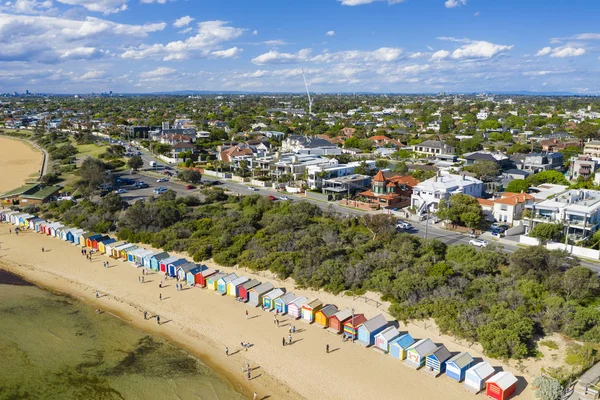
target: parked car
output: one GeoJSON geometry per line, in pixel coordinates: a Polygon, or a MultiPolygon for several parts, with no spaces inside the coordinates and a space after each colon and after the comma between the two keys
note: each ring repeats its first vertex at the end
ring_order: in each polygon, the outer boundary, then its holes
{"type": "Polygon", "coordinates": [[[127,190],[126,190],[122,188],[115,190],[115,193],[118,194],[122,194],[127,193],[127,190]]]}
{"type": "Polygon", "coordinates": [[[285,201],[289,201],[290,199],[290,198],[286,196],[283,196],[279,197],[279,200],[285,201]]]}
{"type": "Polygon", "coordinates": [[[196,189],[196,186],[192,185],[187,185],[184,187],[188,190],[191,190],[196,189]]]}
{"type": "Polygon", "coordinates": [[[218,181],[213,181],[209,183],[214,186],[219,185],[220,185],[223,183],[221,182],[217,180],[218,181]]]}
{"type": "Polygon", "coordinates": [[[139,181],[134,183],[134,187],[139,188],[137,189],[148,188],[150,185],[148,183],[141,181],[139,181]]]}
{"type": "Polygon", "coordinates": [[[269,195],[268,197],[271,201],[275,201],[278,200],[277,197],[273,196],[274,195],[269,195]]]}
{"type": "Polygon", "coordinates": [[[469,244],[474,246],[482,248],[483,247],[487,247],[488,243],[487,241],[480,239],[473,239],[469,241],[469,244]]]}
{"type": "Polygon", "coordinates": [[[251,187],[251,186],[247,188],[251,191],[258,191],[258,189],[254,187],[251,187]]]}
{"type": "Polygon", "coordinates": [[[404,221],[399,220],[396,225],[396,229],[406,230],[410,230],[414,227],[409,223],[404,221]]]}
{"type": "Polygon", "coordinates": [[[165,193],[168,189],[165,187],[158,187],[160,188],[155,188],[154,191],[155,194],[161,194],[165,193]]]}
{"type": "Polygon", "coordinates": [[[167,182],[170,180],[167,178],[159,178],[158,180],[157,178],[157,183],[167,182]]]}

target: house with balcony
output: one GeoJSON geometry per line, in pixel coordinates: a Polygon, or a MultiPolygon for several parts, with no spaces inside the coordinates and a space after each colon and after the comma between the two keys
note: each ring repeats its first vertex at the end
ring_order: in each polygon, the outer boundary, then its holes
{"type": "Polygon", "coordinates": [[[583,152],[584,155],[588,155],[594,157],[600,157],[600,141],[591,141],[586,143],[585,143],[584,147],[583,152]]]}
{"type": "Polygon", "coordinates": [[[477,198],[482,196],[484,185],[482,181],[471,176],[453,174],[443,175],[439,175],[418,184],[413,188],[413,192],[411,196],[411,207],[415,208],[420,216],[427,211],[434,212],[438,210],[440,202],[449,200],[452,195],[457,194],[465,194],[477,198]]]}
{"type": "Polygon", "coordinates": [[[287,152],[308,155],[314,155],[318,156],[327,155],[337,155],[341,154],[341,150],[338,146],[334,145],[327,141],[320,138],[298,135],[291,135],[282,141],[281,152],[287,152]]]}
{"type": "Polygon", "coordinates": [[[529,216],[523,220],[527,233],[538,224],[543,223],[555,223],[563,225],[565,233],[578,239],[590,238],[598,229],[600,225],[600,191],[590,190],[571,189],[563,192],[549,199],[533,204],[525,205],[529,212],[529,216]]]}
{"type": "Polygon", "coordinates": [[[283,176],[290,176],[294,180],[298,180],[302,179],[308,167],[313,166],[321,166],[325,167],[338,165],[338,161],[334,159],[330,159],[316,155],[286,153],[275,157],[275,159],[270,168],[270,173],[273,178],[278,179],[283,176]]]}
{"type": "Polygon", "coordinates": [[[532,195],[525,193],[518,193],[504,192],[499,198],[493,199],[478,199],[481,206],[485,214],[489,215],[491,220],[512,226],[516,225],[518,221],[522,220],[523,212],[527,205],[531,205],[535,203],[535,199],[532,195]]]}
{"type": "Polygon", "coordinates": [[[354,196],[358,192],[362,191],[369,187],[371,181],[371,177],[367,175],[355,174],[341,176],[322,180],[322,191],[324,194],[333,195],[333,198],[338,199],[349,196],[354,196]]]}
{"type": "Polygon", "coordinates": [[[568,177],[570,180],[575,181],[580,177],[587,180],[596,172],[599,166],[598,159],[595,159],[588,155],[579,155],[571,158],[568,177]]]}
{"type": "Polygon", "coordinates": [[[552,153],[533,153],[526,155],[526,156],[522,165],[522,169],[529,172],[536,173],[548,170],[563,170],[563,157],[562,153],[558,152],[552,153]]]}
{"type": "Polygon", "coordinates": [[[412,147],[412,151],[419,155],[432,156],[437,156],[435,157],[444,156],[454,156],[455,151],[455,147],[448,145],[442,141],[427,140],[419,144],[417,144],[412,147]]]}
{"type": "Polygon", "coordinates": [[[390,208],[402,208],[410,205],[413,188],[420,182],[411,176],[400,176],[392,172],[385,172],[380,170],[372,180],[370,189],[360,193],[360,196],[364,198],[366,202],[378,204],[383,207],[390,208]]]}
{"type": "MultiPolygon", "coordinates": [[[[354,161],[347,164],[339,164],[336,159],[331,159],[329,163],[325,165],[311,165],[306,168],[307,172],[307,183],[310,189],[321,189],[323,186],[323,181],[329,179],[338,178],[350,175],[354,175],[356,168],[360,166],[363,162],[354,161]]],[[[375,160],[365,160],[365,164],[368,170],[375,170],[375,160]]]]}

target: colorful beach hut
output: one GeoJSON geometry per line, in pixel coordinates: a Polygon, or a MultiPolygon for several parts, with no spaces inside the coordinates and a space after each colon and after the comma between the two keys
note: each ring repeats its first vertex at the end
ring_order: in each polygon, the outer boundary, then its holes
{"type": "Polygon", "coordinates": [[[496,373],[491,364],[487,362],[481,362],[466,370],[465,376],[464,387],[476,393],[480,391],[485,389],[485,382],[496,373]]]}
{"type": "Polygon", "coordinates": [[[81,237],[87,232],[84,230],[78,230],[80,231],[73,232],[73,244],[78,245],[80,245],[81,237]]]}
{"type": "Polygon", "coordinates": [[[99,248],[99,243],[103,241],[104,240],[110,239],[110,237],[106,235],[102,235],[101,237],[97,238],[94,239],[91,244],[93,249],[98,250],[99,248]]]}
{"type": "Polygon", "coordinates": [[[343,335],[353,340],[357,338],[357,331],[360,326],[368,320],[364,314],[356,314],[344,323],[343,335]]]}
{"type": "Polygon", "coordinates": [[[389,345],[389,354],[393,357],[402,360],[406,359],[407,351],[409,347],[413,345],[415,341],[409,333],[400,336],[392,340],[389,345]]]}
{"type": "Polygon", "coordinates": [[[134,259],[135,263],[142,267],[144,267],[144,261],[147,256],[157,253],[154,250],[146,249],[136,254],[134,259]]]}
{"type": "Polygon", "coordinates": [[[166,252],[158,252],[150,257],[149,260],[149,268],[155,271],[160,271],[160,265],[161,261],[170,257],[170,255],[166,252]]]}
{"type": "Polygon", "coordinates": [[[240,298],[242,301],[247,302],[249,298],[249,291],[255,287],[260,286],[261,282],[255,279],[253,279],[244,283],[239,289],[238,298],[240,298]]]}
{"type": "Polygon", "coordinates": [[[339,311],[335,314],[329,319],[329,325],[328,330],[334,333],[338,334],[343,332],[344,328],[343,326],[346,321],[352,317],[352,311],[349,309],[346,309],[339,311]]]}
{"type": "Polygon", "coordinates": [[[42,218],[36,217],[32,219],[31,219],[27,222],[29,222],[28,228],[31,230],[35,231],[36,227],[36,224],[45,220],[42,218]]]}
{"type": "Polygon", "coordinates": [[[218,280],[225,276],[229,275],[228,274],[224,272],[219,272],[209,276],[206,281],[207,285],[206,286],[208,289],[216,291],[218,287],[218,280]]]}
{"type": "Polygon", "coordinates": [[[400,336],[400,333],[395,326],[390,326],[375,335],[375,347],[385,353],[388,353],[390,349],[389,345],[391,341],[400,336]]]}
{"type": "Polygon", "coordinates": [[[196,264],[196,267],[191,269],[187,274],[186,277],[186,282],[188,286],[195,286],[196,284],[196,276],[200,274],[203,270],[208,268],[205,265],[201,264],[196,264]]]}
{"type": "Polygon", "coordinates": [[[123,251],[124,250],[133,246],[131,243],[126,242],[126,243],[123,244],[112,249],[111,256],[116,259],[118,259],[122,257],[123,251]]]}
{"type": "Polygon", "coordinates": [[[51,227],[50,232],[50,236],[55,237],[59,234],[59,230],[64,227],[64,225],[60,223],[55,223],[55,225],[51,227]]]}
{"type": "Polygon", "coordinates": [[[66,241],[67,239],[68,234],[75,230],[77,228],[70,228],[66,227],[59,230],[58,231],[58,238],[63,241],[66,241]]]}
{"type": "Polygon", "coordinates": [[[251,289],[248,293],[248,305],[256,307],[262,305],[262,300],[265,294],[266,294],[275,288],[271,282],[265,282],[251,289]]]}
{"type": "MultiPolygon", "coordinates": [[[[180,281],[185,281],[187,284],[187,280],[188,274],[189,274],[193,271],[199,271],[200,267],[194,263],[192,262],[188,262],[186,263],[181,265],[177,267],[177,269],[176,273],[179,278],[180,281]]],[[[192,277],[193,279],[193,275],[192,273],[192,277]]]]}
{"type": "Polygon", "coordinates": [[[128,261],[135,264],[136,262],[136,257],[139,253],[147,251],[146,249],[138,247],[132,251],[127,253],[127,261],[128,261]]]}
{"type": "Polygon", "coordinates": [[[115,254],[119,254],[117,249],[121,246],[128,244],[126,241],[119,241],[114,243],[108,244],[105,246],[106,250],[106,255],[113,258],[116,258],[115,254]]]}
{"type": "Polygon", "coordinates": [[[120,258],[124,259],[126,262],[128,259],[128,255],[135,250],[137,250],[139,247],[137,245],[131,244],[129,246],[121,250],[120,254],[120,258]]]}
{"type": "Polygon", "coordinates": [[[18,220],[17,223],[18,226],[24,228],[28,228],[29,226],[29,221],[37,217],[34,216],[34,215],[27,213],[26,214],[20,215],[18,220]]]}
{"type": "Polygon", "coordinates": [[[302,320],[312,323],[315,321],[315,314],[323,307],[323,303],[318,299],[315,299],[304,305],[302,305],[302,311],[301,309],[302,320]]]}
{"type": "Polygon", "coordinates": [[[195,279],[196,286],[203,288],[207,287],[207,278],[219,272],[212,269],[205,269],[196,276],[195,279]]]}
{"type": "Polygon", "coordinates": [[[288,312],[288,304],[293,301],[297,298],[294,294],[293,292],[289,292],[274,300],[276,301],[275,302],[275,311],[279,313],[280,314],[284,314],[288,312]]]}
{"type": "Polygon", "coordinates": [[[10,217],[10,223],[16,226],[18,226],[19,225],[20,217],[28,214],[20,212],[16,214],[12,214],[10,217]]]}
{"type": "Polygon", "coordinates": [[[474,360],[472,356],[467,352],[462,352],[452,357],[446,361],[446,375],[452,379],[457,380],[455,381],[460,382],[464,379],[467,370],[472,367],[474,360]]]}
{"type": "Polygon", "coordinates": [[[167,272],[170,277],[174,277],[176,276],[176,272],[178,267],[189,262],[187,259],[182,258],[174,261],[169,262],[167,265],[167,272]]]}
{"type": "Polygon", "coordinates": [[[375,335],[382,331],[387,327],[388,323],[385,317],[381,314],[377,315],[377,316],[366,321],[360,326],[358,328],[357,335],[358,333],[357,340],[358,342],[366,346],[370,346],[374,344],[375,339],[375,335]]]}
{"type": "Polygon", "coordinates": [[[232,273],[220,278],[217,282],[217,292],[221,294],[222,295],[226,295],[227,293],[227,289],[228,283],[238,278],[237,274],[233,273],[232,273]]]}
{"type": "Polygon", "coordinates": [[[98,251],[102,254],[106,254],[107,252],[107,245],[118,242],[117,241],[117,240],[113,238],[108,238],[98,243],[98,251]]]}
{"type": "Polygon", "coordinates": [[[243,284],[249,281],[248,277],[243,276],[229,282],[227,285],[227,294],[232,297],[238,297],[239,289],[243,284]]]}
{"type": "Polygon", "coordinates": [[[426,362],[426,357],[438,348],[430,339],[426,338],[419,341],[413,344],[407,351],[407,357],[405,362],[409,365],[419,368],[424,366],[426,362]]]}
{"type": "Polygon", "coordinates": [[[511,373],[507,371],[503,371],[494,375],[486,381],[486,395],[491,398],[497,400],[504,400],[509,398],[515,393],[518,381],[516,377],[511,373]]]}
{"type": "Polygon", "coordinates": [[[80,237],[79,245],[82,247],[86,247],[87,239],[92,236],[96,235],[95,233],[91,232],[87,232],[83,234],[80,237]]]}
{"type": "Polygon", "coordinates": [[[339,311],[337,307],[333,304],[329,304],[317,311],[315,315],[315,320],[316,324],[324,328],[329,328],[329,319],[339,311]]]}
{"type": "Polygon", "coordinates": [[[263,308],[269,311],[274,310],[275,306],[275,300],[285,294],[285,289],[280,288],[276,288],[263,296],[263,300],[262,302],[263,308]]]}
{"type": "Polygon", "coordinates": [[[43,219],[40,219],[40,221],[37,221],[35,224],[34,229],[36,232],[40,232],[41,228],[41,226],[46,223],[47,223],[47,221],[43,219]]]}
{"type": "Polygon", "coordinates": [[[79,235],[83,233],[85,231],[82,229],[73,229],[69,231],[66,236],[66,241],[71,243],[75,243],[76,238],[79,237],[76,235],[79,235]]]}
{"type": "Polygon", "coordinates": [[[160,260],[159,264],[159,268],[160,272],[166,273],[167,271],[167,265],[171,262],[178,260],[178,257],[174,256],[171,256],[160,260]]]}
{"type": "Polygon", "coordinates": [[[93,242],[97,239],[101,238],[103,236],[100,234],[95,234],[88,236],[86,239],[85,246],[91,248],[93,248],[93,242]]]}
{"type": "Polygon", "coordinates": [[[292,318],[297,319],[301,318],[302,314],[302,306],[309,303],[308,299],[303,296],[296,299],[290,303],[288,303],[288,313],[292,318]]]}
{"type": "Polygon", "coordinates": [[[441,345],[430,354],[426,358],[426,366],[428,371],[438,374],[444,373],[446,369],[446,361],[451,358],[451,354],[447,348],[443,345],[441,345]]]}

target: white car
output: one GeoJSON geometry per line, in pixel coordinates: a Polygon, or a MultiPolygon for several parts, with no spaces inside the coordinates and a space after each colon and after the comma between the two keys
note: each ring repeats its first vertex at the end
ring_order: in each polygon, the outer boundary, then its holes
{"type": "Polygon", "coordinates": [[[283,196],[279,197],[279,200],[285,201],[289,201],[290,199],[290,198],[286,196],[283,196]]]}
{"type": "Polygon", "coordinates": [[[157,179],[157,183],[166,182],[170,181],[166,178],[159,178],[161,179],[157,179]]]}
{"type": "Polygon", "coordinates": [[[253,187],[249,187],[247,188],[251,191],[258,191],[258,189],[253,187]]]}
{"type": "Polygon", "coordinates": [[[120,188],[122,189],[115,190],[115,193],[118,194],[122,194],[127,193],[127,190],[120,188]]]}
{"type": "Polygon", "coordinates": [[[167,192],[168,189],[164,187],[161,187],[154,189],[154,193],[157,194],[161,194],[167,192]]]}
{"type": "Polygon", "coordinates": [[[469,241],[469,244],[474,246],[477,247],[487,247],[488,243],[487,241],[480,239],[473,239],[469,241]]]}
{"type": "Polygon", "coordinates": [[[408,230],[412,229],[412,225],[409,223],[402,221],[398,221],[396,225],[396,228],[399,229],[408,230]]]}

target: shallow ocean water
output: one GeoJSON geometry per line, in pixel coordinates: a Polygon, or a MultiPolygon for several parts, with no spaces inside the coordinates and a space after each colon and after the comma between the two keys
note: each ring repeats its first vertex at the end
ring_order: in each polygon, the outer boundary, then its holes
{"type": "Polygon", "coordinates": [[[0,271],[0,399],[178,399],[244,399],[242,395],[234,390],[232,385],[195,357],[164,340],[147,334],[106,313],[97,314],[92,307],[69,297],[55,294],[27,284],[13,275],[0,271]]]}

